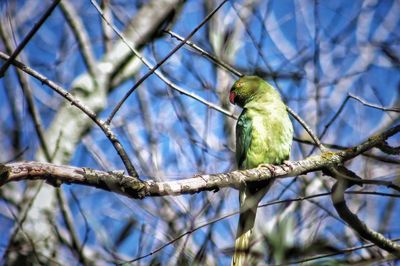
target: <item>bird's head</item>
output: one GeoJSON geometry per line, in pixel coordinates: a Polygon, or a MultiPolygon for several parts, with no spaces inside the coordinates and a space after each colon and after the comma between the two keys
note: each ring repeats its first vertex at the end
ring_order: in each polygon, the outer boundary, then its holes
{"type": "Polygon", "coordinates": [[[258,76],[243,76],[238,80],[234,83],[230,91],[229,98],[230,102],[239,106],[243,108],[245,104],[253,99],[258,95],[268,93],[269,89],[275,90],[270,85],[258,76]]]}

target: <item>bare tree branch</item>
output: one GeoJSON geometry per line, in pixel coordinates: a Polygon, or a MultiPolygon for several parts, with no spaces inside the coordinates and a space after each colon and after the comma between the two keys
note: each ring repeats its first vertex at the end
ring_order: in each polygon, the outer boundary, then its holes
{"type": "Polygon", "coordinates": [[[378,246],[383,249],[395,255],[400,257],[400,244],[390,240],[383,235],[375,231],[370,228],[363,222],[347,207],[346,202],[344,196],[344,192],[347,188],[345,180],[339,180],[333,187],[331,196],[333,204],[340,217],[347,222],[349,226],[353,229],[361,236],[365,239],[370,241],[378,246]]]}
{"type": "MultiPolygon", "coordinates": [[[[94,122],[104,133],[113,145],[118,153],[126,168],[130,175],[134,178],[139,178],[139,177],[136,171],[125,150],[116,136],[112,131],[109,125],[106,124],[97,117],[96,113],[95,113],[79,100],[74,97],[73,95],[57,84],[20,62],[15,60],[11,63],[28,74],[34,77],[51,88],[65,99],[71,103],[71,105],[75,106],[94,122]]],[[[7,60],[9,59],[9,56],[1,52],[0,53],[0,58],[7,60]]]]}
{"type": "Polygon", "coordinates": [[[296,161],[291,162],[290,168],[288,165],[275,166],[276,171],[272,172],[267,168],[262,167],[248,170],[234,171],[227,173],[200,175],[181,180],[171,181],[147,181],[141,182],[134,178],[124,175],[123,172],[105,172],[92,169],[36,162],[19,162],[2,165],[0,172],[0,185],[10,182],[28,179],[34,180],[43,179],[49,183],[57,186],[63,183],[72,183],[85,185],[119,193],[132,198],[142,198],[150,196],[157,196],[191,194],[203,191],[216,191],[222,188],[228,187],[239,188],[247,182],[254,182],[266,180],[273,178],[285,178],[291,176],[295,176],[335,166],[353,158],[366,151],[378,145],[387,139],[400,131],[400,124],[378,135],[371,137],[366,141],[356,146],[344,151],[334,152],[325,152],[320,155],[310,157],[304,160],[296,161]]]}
{"type": "Polygon", "coordinates": [[[361,103],[365,106],[366,106],[380,110],[388,112],[395,112],[400,113],[400,108],[392,107],[385,107],[370,103],[359,97],[353,94],[349,93],[348,96],[348,98],[352,98],[361,103]]]}

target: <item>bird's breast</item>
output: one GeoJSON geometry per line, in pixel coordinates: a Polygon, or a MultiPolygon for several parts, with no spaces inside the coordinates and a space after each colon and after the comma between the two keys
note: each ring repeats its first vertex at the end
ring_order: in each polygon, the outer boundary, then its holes
{"type": "Polygon", "coordinates": [[[249,110],[249,115],[252,121],[251,140],[244,163],[245,168],[252,168],[256,167],[260,164],[266,163],[275,164],[280,164],[289,158],[293,134],[293,130],[291,122],[286,111],[272,110],[255,111],[249,110]]]}

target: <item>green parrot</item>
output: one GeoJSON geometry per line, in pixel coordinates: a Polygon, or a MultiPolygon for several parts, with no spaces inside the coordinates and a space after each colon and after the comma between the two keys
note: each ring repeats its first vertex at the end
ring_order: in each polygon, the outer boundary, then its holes
{"type": "MultiPolygon", "coordinates": [[[[244,76],[235,82],[230,91],[229,99],[231,103],[240,106],[243,110],[238,119],[236,127],[236,156],[237,164],[239,169],[248,169],[263,166],[263,164],[273,164],[278,165],[284,163],[289,157],[292,143],[293,133],[293,127],[288,115],[286,106],[281,99],[279,92],[274,89],[269,83],[256,76],[244,76]]],[[[239,192],[240,214],[235,243],[235,249],[232,261],[232,265],[251,265],[249,253],[251,238],[256,216],[257,206],[273,182],[269,180],[264,182],[249,183],[239,192]]],[[[272,171],[271,167],[267,167],[272,171]]]]}

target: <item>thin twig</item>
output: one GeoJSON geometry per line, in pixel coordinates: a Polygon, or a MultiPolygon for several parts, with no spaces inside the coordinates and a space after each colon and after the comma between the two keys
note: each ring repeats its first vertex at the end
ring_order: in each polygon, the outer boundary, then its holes
{"type": "MultiPolygon", "coordinates": [[[[14,230],[12,236],[9,241],[7,248],[3,254],[3,258],[7,258],[5,259],[7,260],[8,255],[11,250],[11,245],[15,243],[13,243],[14,237],[14,232],[15,234],[19,231],[21,231],[23,236],[26,238],[30,245],[32,249],[33,256],[36,260],[39,265],[42,265],[42,262],[39,257],[38,251],[36,250],[36,246],[34,241],[29,234],[27,234],[23,228],[23,221],[19,222],[18,218],[9,205],[6,205],[9,210],[10,213],[16,223],[17,229],[14,230]]],[[[35,198],[37,194],[35,194],[33,198],[35,198]]],[[[28,210],[30,209],[30,205],[27,209],[28,210]]],[[[25,219],[26,215],[25,214],[23,218],[25,219]]],[[[39,190],[36,191],[39,192],[39,190]]]]}
{"type": "MultiPolygon", "coordinates": [[[[342,103],[338,110],[327,124],[326,123],[322,132],[319,136],[319,139],[322,139],[331,125],[332,125],[335,120],[337,119],[344,108],[349,99],[349,97],[346,97],[344,101],[342,103]]],[[[309,156],[314,152],[315,148],[314,146],[310,151],[308,155],[309,156]]]]}
{"type": "Polygon", "coordinates": [[[75,202],[77,205],[78,209],[84,220],[85,228],[85,232],[81,247],[82,251],[84,247],[89,238],[89,233],[90,229],[88,220],[82,208],[81,204],[79,200],[75,194],[76,193],[72,190],[71,189],[71,194],[72,198],[75,202]]]}
{"type": "Polygon", "coordinates": [[[243,74],[228,64],[224,62],[220,59],[218,58],[214,55],[206,51],[197,45],[190,41],[185,40],[185,39],[176,33],[170,30],[165,30],[164,32],[168,34],[172,37],[175,38],[183,43],[187,43],[186,44],[191,47],[201,55],[202,55],[209,59],[216,64],[224,69],[237,76],[237,77],[241,77],[245,74],[243,74]]]}
{"type": "Polygon", "coordinates": [[[313,10],[314,30],[314,49],[312,61],[313,65],[313,78],[312,82],[315,89],[315,115],[316,113],[315,119],[315,123],[316,127],[315,128],[318,135],[318,126],[320,123],[322,111],[321,113],[321,105],[320,98],[321,100],[320,89],[320,77],[319,73],[320,49],[320,33],[319,35],[320,30],[319,7],[319,0],[314,0],[313,10]]]}
{"type": "Polygon", "coordinates": [[[51,14],[61,0],[55,0],[52,4],[43,15],[40,19],[33,27],[31,30],[18,46],[9,58],[2,66],[0,69],[0,78],[3,77],[5,72],[12,63],[14,59],[16,59],[18,55],[22,50],[28,43],[30,40],[40,28],[47,19],[51,14]]]}
{"type": "MultiPolygon", "coordinates": [[[[341,255],[345,253],[348,253],[362,249],[368,248],[376,246],[376,244],[370,243],[368,244],[367,244],[355,247],[339,250],[339,251],[327,254],[319,255],[303,259],[295,261],[286,262],[283,264],[274,264],[270,266],[285,266],[295,264],[297,265],[298,264],[312,261],[320,259],[334,256],[341,255]]],[[[400,241],[400,238],[394,238],[396,239],[391,239],[391,241],[400,241]]]]}
{"type": "Polygon", "coordinates": [[[400,108],[392,107],[385,107],[370,103],[359,97],[350,93],[348,93],[348,97],[352,98],[358,101],[364,105],[365,106],[366,106],[380,110],[384,111],[393,112],[399,112],[400,114],[400,108]]]}
{"type": "Polygon", "coordinates": [[[287,105],[287,109],[290,114],[297,120],[311,137],[315,143],[319,148],[322,152],[325,152],[327,150],[324,146],[320,141],[319,139],[314,133],[311,129],[301,117],[288,106],[287,105]]]}
{"type": "Polygon", "coordinates": [[[66,227],[68,231],[71,238],[71,250],[76,252],[77,257],[78,255],[79,262],[80,262],[84,265],[88,265],[90,264],[88,260],[85,256],[83,251],[83,247],[81,244],[77,233],[75,227],[72,217],[72,215],[64,194],[61,188],[56,188],[55,192],[63,218],[66,227]]]}
{"type": "Polygon", "coordinates": [[[332,124],[338,117],[344,108],[349,99],[349,97],[346,97],[344,101],[342,103],[338,110],[327,124],[325,125],[323,130],[319,137],[321,139],[323,138],[329,128],[332,124]]]}
{"type": "MultiPolygon", "coordinates": [[[[363,156],[374,159],[375,160],[391,164],[400,164],[400,160],[398,160],[393,158],[376,155],[370,152],[366,152],[361,155],[363,156]]],[[[345,146],[334,144],[326,143],[322,143],[324,146],[331,149],[342,150],[343,150],[350,148],[345,146]]],[[[300,138],[294,137],[294,141],[305,144],[314,146],[316,145],[313,141],[301,139],[300,138]]],[[[380,146],[377,146],[377,148],[380,148],[380,146]]]]}

